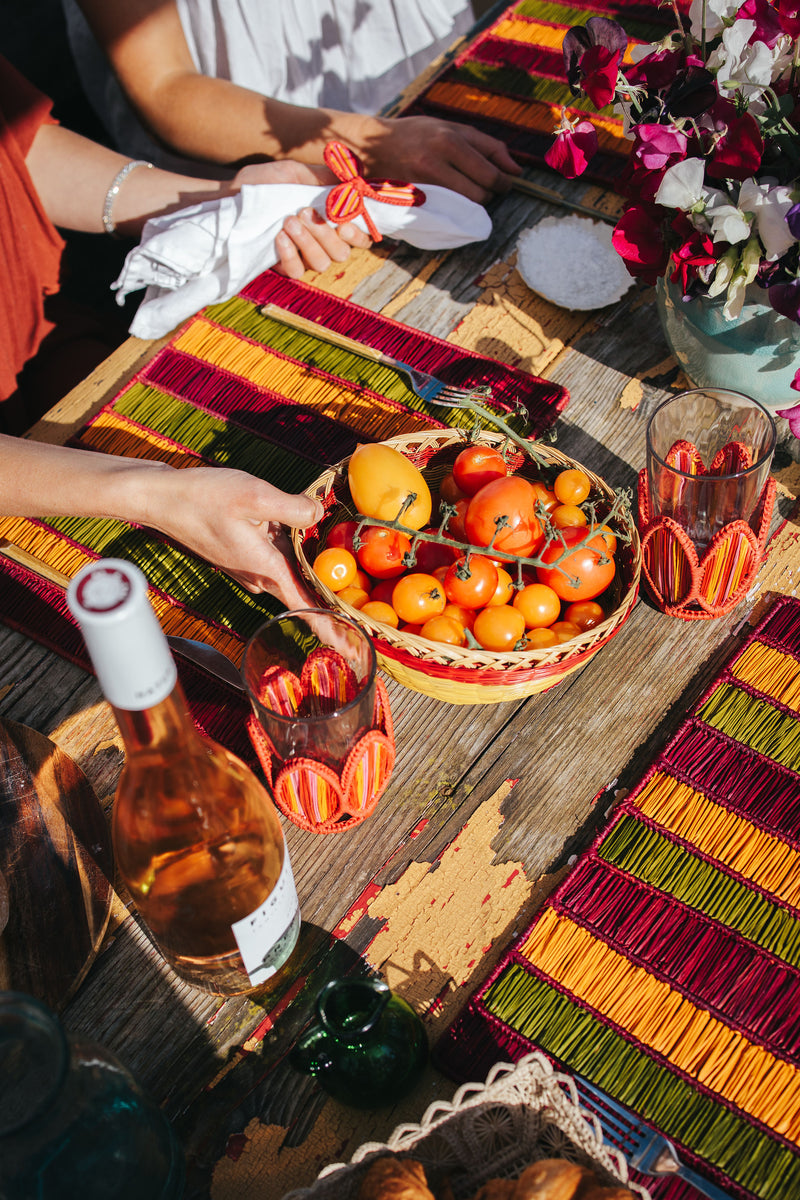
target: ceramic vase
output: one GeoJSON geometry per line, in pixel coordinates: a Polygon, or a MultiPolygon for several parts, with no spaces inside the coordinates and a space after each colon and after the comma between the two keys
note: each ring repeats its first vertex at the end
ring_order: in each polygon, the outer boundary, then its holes
{"type": "Polygon", "coordinates": [[[661,276],[656,285],[657,307],[667,344],[693,386],[731,389],[744,394],[771,409],[790,407],[798,402],[798,393],[789,387],[800,365],[800,325],[777,313],[768,303],[765,290],[750,284],[741,314],[736,320],[726,320],[723,310],[725,297],[683,299],[680,287],[661,276]]]}

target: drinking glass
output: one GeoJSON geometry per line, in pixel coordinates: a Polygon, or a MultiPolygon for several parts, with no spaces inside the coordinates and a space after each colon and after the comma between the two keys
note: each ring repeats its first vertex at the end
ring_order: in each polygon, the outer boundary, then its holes
{"type": "Polygon", "coordinates": [[[771,415],[761,404],[736,392],[718,389],[699,389],[684,392],[667,400],[653,413],[647,428],[647,472],[651,518],[670,517],[687,533],[701,558],[716,533],[736,520],[749,521],[766,486],[776,440],[776,429],[771,415]],[[696,449],[699,459],[687,450],[675,456],[674,448],[683,441],[696,449]],[[725,453],[732,444],[736,450],[725,453]]]}

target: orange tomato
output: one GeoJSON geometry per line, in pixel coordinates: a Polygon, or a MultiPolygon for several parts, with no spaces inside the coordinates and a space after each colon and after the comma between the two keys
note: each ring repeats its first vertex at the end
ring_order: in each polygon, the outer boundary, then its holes
{"type": "Polygon", "coordinates": [[[401,621],[422,624],[429,618],[441,614],[446,604],[445,592],[437,579],[429,574],[413,572],[404,576],[397,582],[392,595],[392,606],[401,621]]]}
{"type": "Polygon", "coordinates": [[[445,607],[442,614],[456,620],[465,629],[472,631],[474,625],[475,615],[475,611],[453,603],[448,602],[445,607]]]}
{"type": "Polygon", "coordinates": [[[561,607],[560,598],[552,588],[540,583],[530,583],[514,595],[513,604],[523,615],[526,627],[532,629],[548,627],[559,618],[561,607]]]}
{"type": "Polygon", "coordinates": [[[556,478],[552,489],[560,504],[572,504],[577,505],[585,501],[591,490],[591,482],[586,473],[577,468],[571,468],[561,471],[556,478]]]}
{"type": "Polygon", "coordinates": [[[553,526],[557,528],[578,527],[584,527],[589,523],[586,514],[577,504],[558,504],[549,515],[553,526]]]}
{"type": "Polygon", "coordinates": [[[578,626],[568,620],[555,621],[549,628],[550,632],[554,634],[559,642],[565,642],[580,635],[581,631],[578,626]]]}
{"type": "Polygon", "coordinates": [[[593,600],[586,600],[572,603],[565,608],[564,619],[573,623],[582,631],[594,628],[604,620],[605,614],[601,605],[593,600]]]}
{"type": "Polygon", "coordinates": [[[478,609],[484,607],[494,594],[497,587],[498,576],[497,569],[490,559],[477,555],[460,557],[448,570],[444,580],[444,589],[448,601],[469,609],[478,609]]]}
{"type": "Polygon", "coordinates": [[[357,569],[357,562],[353,555],[345,548],[331,547],[323,550],[316,556],[313,566],[317,578],[334,592],[339,592],[344,588],[352,584],[355,578],[357,569]]]}
{"type": "Polygon", "coordinates": [[[465,635],[464,627],[457,621],[441,613],[428,619],[422,626],[420,632],[421,636],[433,641],[455,645],[464,645],[465,635]]]}
{"type": "Polygon", "coordinates": [[[362,614],[369,617],[377,622],[386,624],[394,628],[398,628],[399,624],[399,619],[397,614],[391,605],[380,601],[367,600],[360,608],[362,614]]]}
{"type": "Polygon", "coordinates": [[[430,521],[432,505],[430,490],[421,473],[412,462],[396,449],[381,443],[370,443],[357,446],[348,463],[348,480],[353,501],[358,511],[365,516],[390,521],[398,519],[403,503],[413,494],[415,498],[403,514],[400,522],[408,528],[419,530],[430,521]]]}
{"type": "Polygon", "coordinates": [[[536,504],[541,502],[545,509],[549,513],[557,506],[559,502],[554,492],[550,489],[541,481],[532,481],[531,485],[534,491],[535,500],[534,503],[534,511],[536,511],[536,504]]]}
{"type": "Polygon", "coordinates": [[[582,529],[567,529],[561,531],[559,536],[548,544],[540,556],[546,565],[536,569],[539,581],[552,588],[562,600],[570,602],[595,598],[609,586],[615,576],[615,563],[603,534],[599,533],[588,539],[585,545],[579,545],[586,536],[582,529]],[[549,566],[560,558],[565,556],[558,566],[549,566]]]}
{"type": "Polygon", "coordinates": [[[370,594],[367,590],[360,587],[355,584],[352,584],[342,589],[337,593],[338,599],[349,604],[356,609],[361,609],[370,599],[370,594]]]}
{"type": "Polygon", "coordinates": [[[475,638],[483,648],[492,651],[512,651],[523,637],[525,630],[525,623],[521,612],[510,605],[483,608],[476,616],[473,633],[475,638]]]}
{"type": "Polygon", "coordinates": [[[490,606],[498,606],[512,603],[515,594],[513,577],[503,567],[497,566],[498,583],[494,593],[487,603],[490,606]]]}
{"type": "Polygon", "coordinates": [[[532,650],[546,648],[558,644],[558,637],[548,628],[533,628],[527,635],[525,649],[532,650]]]}

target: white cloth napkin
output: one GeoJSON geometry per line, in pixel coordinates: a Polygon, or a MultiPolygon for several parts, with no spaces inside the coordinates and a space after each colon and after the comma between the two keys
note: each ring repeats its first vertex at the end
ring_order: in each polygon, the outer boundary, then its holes
{"type": "MultiPolygon", "coordinates": [[[[309,206],[323,215],[329,187],[275,184],[271,185],[244,185],[236,195],[202,203],[146,222],[140,244],[128,254],[119,277],[113,285],[119,305],[130,292],[148,288],[129,329],[133,336],[149,339],[163,336],[206,305],[232,297],[260,273],[278,261],[274,240],[287,216],[309,206]]],[[[364,203],[381,234],[401,239],[420,249],[448,249],[488,238],[493,225],[484,208],[450,189],[428,184],[422,186],[426,199],[420,207],[403,207],[368,199],[364,203]]],[[[362,216],[354,222],[367,231],[362,216]]]]}

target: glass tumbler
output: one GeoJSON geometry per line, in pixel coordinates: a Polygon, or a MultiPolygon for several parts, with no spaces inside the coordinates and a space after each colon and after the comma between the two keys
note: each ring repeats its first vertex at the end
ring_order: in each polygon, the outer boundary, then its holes
{"type": "Polygon", "coordinates": [[[646,437],[646,467],[651,520],[669,516],[687,533],[701,558],[716,533],[738,519],[748,522],[767,484],[776,440],[776,428],[770,413],[759,403],[733,391],[709,388],[686,391],[663,402],[649,420],[646,437]]]}
{"type": "Polygon", "coordinates": [[[255,634],[246,647],[242,663],[242,673],[254,714],[268,742],[277,770],[290,759],[309,759],[340,774],[354,745],[373,727],[376,707],[376,655],[371,641],[362,629],[346,617],[319,608],[284,613],[267,622],[255,634]]]}

